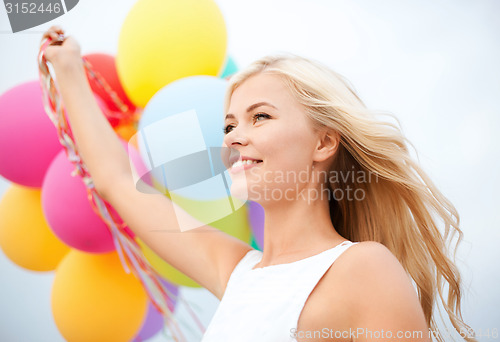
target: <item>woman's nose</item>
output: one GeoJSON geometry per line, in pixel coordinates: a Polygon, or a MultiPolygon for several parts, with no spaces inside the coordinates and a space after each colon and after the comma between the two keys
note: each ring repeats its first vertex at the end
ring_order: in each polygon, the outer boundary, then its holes
{"type": "Polygon", "coordinates": [[[230,132],[225,135],[224,140],[225,145],[229,147],[236,145],[247,145],[248,143],[248,139],[247,135],[242,128],[236,127],[230,131],[230,132]]]}

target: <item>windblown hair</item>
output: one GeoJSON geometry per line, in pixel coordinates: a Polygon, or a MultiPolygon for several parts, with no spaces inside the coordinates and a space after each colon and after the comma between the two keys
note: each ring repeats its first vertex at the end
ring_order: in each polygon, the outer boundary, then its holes
{"type": "MultiPolygon", "coordinates": [[[[383,113],[368,109],[356,93],[349,81],[341,75],[318,62],[292,55],[265,56],[232,77],[226,95],[225,105],[227,110],[231,96],[235,89],[251,76],[261,73],[279,75],[294,97],[305,109],[315,128],[328,128],[340,134],[340,145],[333,160],[330,170],[338,173],[357,172],[371,173],[377,177],[377,182],[352,183],[352,179],[342,179],[329,183],[330,191],[362,188],[365,195],[364,200],[330,199],[330,212],[333,225],[339,234],[350,241],[377,241],[386,246],[397,258],[413,281],[428,327],[435,332],[438,328],[434,313],[439,299],[456,331],[462,334],[467,331],[466,341],[477,341],[468,334],[473,330],[463,321],[461,311],[462,283],[460,273],[454,262],[457,248],[464,235],[459,227],[459,215],[452,203],[443,195],[410,154],[408,145],[414,146],[403,136],[398,119],[390,113],[383,113]],[[378,119],[376,115],[387,115],[396,119],[398,125],[378,119]],[[437,227],[444,220],[444,233],[437,227]]],[[[441,333],[436,340],[443,341],[441,333]]]]}

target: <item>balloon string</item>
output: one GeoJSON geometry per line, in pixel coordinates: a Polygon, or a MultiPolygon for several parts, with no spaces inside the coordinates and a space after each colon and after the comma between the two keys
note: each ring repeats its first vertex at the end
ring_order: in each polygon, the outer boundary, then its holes
{"type": "MultiPolygon", "coordinates": [[[[187,341],[178,323],[168,305],[168,299],[176,297],[185,302],[182,296],[176,296],[164,286],[160,280],[160,276],[154,268],[149,264],[136,240],[131,234],[125,223],[119,223],[120,219],[112,214],[111,207],[97,192],[92,179],[80,155],[72,134],[71,129],[63,110],[63,104],[59,92],[48,67],[48,62],[44,55],[45,50],[50,44],[53,39],[47,38],[41,41],[38,57],[39,76],[42,93],[42,97],[45,111],[56,128],[59,140],[64,149],[68,159],[74,166],[73,176],[80,176],[86,187],[89,201],[94,211],[106,224],[111,232],[116,251],[126,272],[132,272],[140,281],[154,306],[164,317],[167,324],[172,332],[173,337],[175,341],[187,341]]],[[[99,73],[95,71],[88,60],[82,58],[83,64],[88,77],[94,79],[110,98],[120,111],[114,116],[122,122],[138,122],[137,111],[130,113],[129,108],[119,97],[99,73]]],[[[205,329],[198,318],[186,303],[189,312],[199,329],[204,333],[205,329]]]]}

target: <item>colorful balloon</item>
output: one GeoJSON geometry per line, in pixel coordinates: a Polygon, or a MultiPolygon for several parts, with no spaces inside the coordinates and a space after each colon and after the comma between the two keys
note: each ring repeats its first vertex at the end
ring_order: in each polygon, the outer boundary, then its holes
{"type": "Polygon", "coordinates": [[[254,235],[253,234],[250,242],[250,246],[255,249],[262,251],[262,249],[257,243],[254,235]]]}
{"type": "Polygon", "coordinates": [[[122,26],[119,38],[116,62],[119,77],[128,96],[134,104],[140,107],[144,107],[154,94],[160,89],[171,82],[187,76],[200,75],[209,75],[216,76],[221,71],[225,60],[227,40],[226,26],[221,12],[214,0],[139,0],[130,11],[122,26]]]}
{"type": "Polygon", "coordinates": [[[100,74],[102,78],[106,81],[111,88],[116,94],[119,99],[127,106],[129,110],[123,114],[115,103],[110,95],[95,79],[91,78],[89,80],[89,84],[94,93],[100,97],[104,102],[108,110],[103,111],[111,125],[116,128],[120,123],[120,116],[125,117],[133,115],[136,109],[135,105],[130,100],[127,96],[120,82],[116,68],[115,58],[114,56],[102,53],[94,53],[82,56],[92,65],[93,70],[100,74]]]}
{"type": "MultiPolygon", "coordinates": [[[[151,174],[158,183],[168,187],[172,191],[181,196],[192,199],[209,201],[227,197],[228,193],[227,187],[221,177],[227,171],[221,160],[221,148],[224,136],[222,131],[223,121],[223,104],[227,81],[211,76],[193,76],[178,80],[161,89],[148,103],[139,122],[139,148],[144,161],[151,161],[151,174]],[[196,187],[189,187],[196,183],[196,187]]],[[[230,181],[230,177],[226,175],[226,183],[230,181]]]]}
{"type": "MultiPolygon", "coordinates": [[[[93,53],[91,54],[87,54],[83,56],[92,66],[93,70],[97,71],[101,75],[118,97],[122,101],[132,110],[136,108],[127,96],[119,79],[116,67],[115,57],[111,55],[102,53],[93,53]]],[[[119,111],[120,109],[111,98],[109,93],[98,84],[93,78],[89,83],[93,92],[100,96],[105,102],[109,109],[113,111],[119,111]]]]}
{"type": "Polygon", "coordinates": [[[51,162],[55,156],[62,148],[58,140],[56,129],[45,112],[42,100],[42,92],[38,81],[30,81],[12,88],[0,96],[0,175],[13,182],[25,186],[37,188],[41,187],[44,176],[51,162]]]}
{"type": "Polygon", "coordinates": [[[85,185],[80,177],[71,175],[74,169],[73,165],[67,158],[65,151],[61,151],[55,158],[48,170],[42,186],[42,205],[45,216],[53,232],[65,243],[71,247],[83,251],[93,253],[106,253],[115,249],[112,236],[107,226],[94,211],[89,201],[85,185]]]}
{"type": "Polygon", "coordinates": [[[155,335],[161,330],[164,325],[164,319],[162,315],[154,306],[150,301],[147,310],[145,319],[139,331],[135,337],[134,336],[133,342],[140,342],[145,341],[155,335]]]}
{"type": "MultiPolygon", "coordinates": [[[[131,138],[137,133],[137,128],[134,123],[130,122],[125,124],[119,125],[114,127],[114,131],[119,135],[119,137],[125,141],[130,142],[131,138]]],[[[138,150],[140,148],[137,146],[134,147],[138,150]]]]}
{"type": "Polygon", "coordinates": [[[13,262],[19,266],[32,271],[49,271],[54,270],[63,257],[71,250],[52,233],[43,215],[41,203],[41,194],[39,189],[34,189],[12,184],[0,201],[0,247],[7,257],[13,262]]]}
{"type": "MultiPolygon", "coordinates": [[[[71,176],[74,167],[69,161],[64,151],[61,151],[56,157],[47,172],[42,188],[42,204],[44,213],[53,232],[65,243],[73,248],[90,253],[106,253],[115,249],[114,243],[108,227],[102,219],[96,214],[89,201],[87,191],[82,179],[78,176],[71,176]]],[[[145,168],[138,152],[122,140],[122,144],[127,151],[134,166],[141,174],[145,168]]]]}
{"type": "Polygon", "coordinates": [[[227,79],[228,79],[239,70],[236,63],[232,57],[230,56],[228,56],[224,69],[220,77],[220,78],[227,79]]]}
{"type": "Polygon", "coordinates": [[[81,342],[94,341],[129,341],[137,334],[146,314],[148,299],[140,281],[131,273],[126,273],[123,268],[116,252],[101,254],[93,254],[72,250],[61,262],[57,268],[52,289],[52,296],[51,301],[54,320],[61,334],[68,341],[81,342]]]}
{"type": "MultiPolygon", "coordinates": [[[[152,337],[158,333],[162,329],[164,325],[164,317],[156,308],[150,301],[148,307],[147,313],[144,321],[139,331],[135,337],[133,341],[138,342],[144,341],[152,337]]],[[[178,287],[172,284],[165,280],[161,279],[162,282],[173,295],[174,296],[178,296],[178,287]]],[[[167,302],[167,305],[172,312],[174,312],[176,303],[176,298],[171,296],[167,302]]]]}
{"type": "Polygon", "coordinates": [[[265,215],[264,210],[261,205],[256,202],[250,201],[247,203],[248,209],[248,213],[250,224],[251,229],[257,245],[261,251],[264,246],[264,219],[265,215]]]}
{"type": "MultiPolygon", "coordinates": [[[[227,81],[213,76],[191,76],[176,81],[163,88],[155,94],[144,109],[137,130],[141,130],[148,126],[168,117],[188,111],[195,110],[204,143],[208,147],[221,147],[223,142],[224,136],[222,129],[224,121],[223,112],[224,98],[227,86],[227,81]]],[[[186,127],[184,133],[191,136],[197,127],[186,127]]],[[[164,149],[172,149],[172,146],[165,146],[164,149]]]]}

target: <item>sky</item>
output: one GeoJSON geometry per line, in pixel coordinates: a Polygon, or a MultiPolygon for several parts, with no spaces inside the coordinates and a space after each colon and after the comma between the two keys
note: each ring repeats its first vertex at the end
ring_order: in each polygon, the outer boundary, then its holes
{"type": "MultiPolygon", "coordinates": [[[[462,273],[464,294],[463,317],[477,332],[500,328],[500,294],[498,290],[500,250],[497,245],[500,240],[500,199],[498,195],[500,167],[500,66],[500,23],[497,19],[500,9],[500,2],[493,0],[468,1],[464,0],[360,0],[356,1],[298,0],[216,0],[225,18],[228,35],[228,52],[241,68],[263,55],[279,52],[291,52],[321,61],[349,79],[368,107],[392,113],[400,120],[403,132],[416,148],[421,165],[438,187],[458,209],[465,238],[459,248],[457,265],[462,273]]],[[[4,7],[0,7],[0,95],[15,85],[38,78],[36,59],[41,34],[51,25],[58,24],[79,41],[83,54],[97,52],[116,54],[121,25],[135,0],[80,0],[79,4],[65,15],[50,22],[16,34],[11,33],[4,7]]],[[[21,269],[0,253],[0,339],[6,341],[63,341],[52,319],[50,304],[50,289],[54,273],[37,273],[21,269]]],[[[218,300],[205,289],[181,289],[182,296],[199,307],[197,312],[207,326],[217,306],[218,300]]],[[[0,177],[0,196],[10,184],[0,177]]],[[[164,336],[158,335],[151,341],[167,341],[164,336]]],[[[484,336],[478,340],[490,341],[484,336]]]]}

